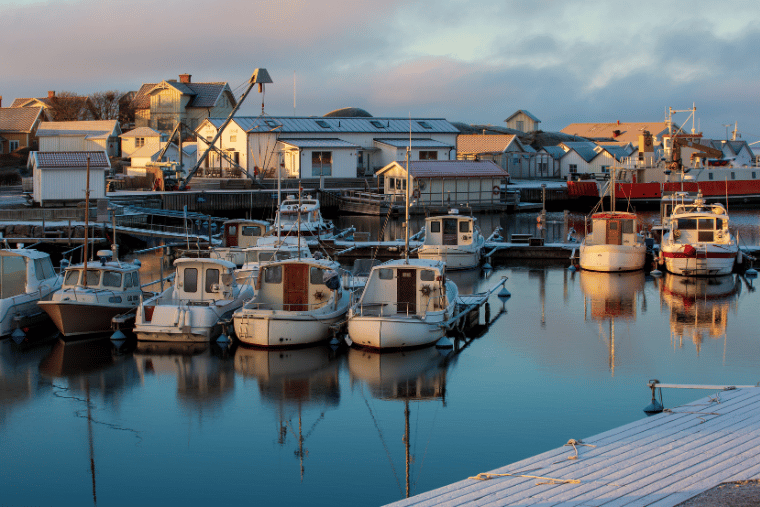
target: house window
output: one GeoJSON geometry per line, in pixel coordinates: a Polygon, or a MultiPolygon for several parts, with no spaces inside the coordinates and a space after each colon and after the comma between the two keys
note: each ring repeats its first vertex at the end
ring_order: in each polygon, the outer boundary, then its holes
{"type": "Polygon", "coordinates": [[[605,174],[609,173],[609,167],[611,166],[607,166],[603,165],[602,167],[601,165],[601,172],[605,174]]]}
{"type": "Polygon", "coordinates": [[[734,180],[735,178],[735,172],[731,172],[731,179],[734,180]]]}
{"type": "Polygon", "coordinates": [[[419,154],[419,159],[422,160],[438,160],[438,152],[436,151],[420,151],[419,154]]]}
{"type": "Polygon", "coordinates": [[[570,164],[569,167],[569,172],[573,174],[577,173],[577,165],[575,164],[570,164]]]}
{"type": "Polygon", "coordinates": [[[330,125],[324,120],[316,120],[317,125],[323,128],[330,128],[330,125]]]}
{"type": "Polygon", "coordinates": [[[432,129],[432,128],[427,122],[423,121],[419,121],[417,122],[422,128],[427,129],[432,129]]]}
{"type": "Polygon", "coordinates": [[[756,179],[756,172],[754,171],[752,171],[751,175],[752,179],[756,179]]]}
{"type": "Polygon", "coordinates": [[[372,125],[377,128],[385,128],[386,126],[379,121],[375,120],[371,120],[373,121],[370,121],[371,125],[372,125]]]}
{"type": "Polygon", "coordinates": [[[157,130],[170,132],[173,130],[174,126],[173,121],[170,119],[158,119],[157,124],[157,130]]]}
{"type": "Polygon", "coordinates": [[[236,142],[236,135],[230,135],[230,137],[229,141],[233,143],[236,142]]]}
{"type": "Polygon", "coordinates": [[[314,151],[312,154],[312,176],[332,176],[332,152],[326,152],[314,151]]]}
{"type": "Polygon", "coordinates": [[[714,178],[714,174],[711,172],[709,172],[708,175],[709,180],[713,180],[714,178]]]}
{"type": "Polygon", "coordinates": [[[139,137],[135,138],[135,148],[140,148],[144,146],[145,144],[145,138],[142,138],[139,137]]]}
{"type": "Polygon", "coordinates": [[[18,149],[19,147],[19,141],[17,140],[9,140],[9,152],[12,152],[18,149]]]}
{"type": "Polygon", "coordinates": [[[516,129],[520,131],[524,131],[524,121],[516,121],[516,129]]]}

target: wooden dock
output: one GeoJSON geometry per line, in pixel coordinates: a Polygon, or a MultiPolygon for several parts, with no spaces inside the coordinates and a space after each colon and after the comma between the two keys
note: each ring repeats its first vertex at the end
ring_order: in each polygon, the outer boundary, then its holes
{"type": "Polygon", "coordinates": [[[542,454],[478,476],[480,480],[471,478],[394,503],[393,506],[440,506],[476,505],[483,506],[531,505],[550,506],[674,506],[722,483],[760,478],[760,388],[753,387],[721,391],[716,394],[583,440],[582,444],[566,445],[542,454]]]}

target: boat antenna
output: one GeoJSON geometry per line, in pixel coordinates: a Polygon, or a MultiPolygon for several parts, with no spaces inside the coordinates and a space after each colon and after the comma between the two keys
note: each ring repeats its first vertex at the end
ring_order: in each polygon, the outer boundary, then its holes
{"type": "Polygon", "coordinates": [[[300,261],[301,255],[301,243],[300,245],[301,237],[300,229],[301,227],[301,218],[302,196],[302,187],[299,181],[299,199],[298,203],[297,226],[296,224],[297,231],[298,253],[298,258],[300,261]]]}
{"type": "Polygon", "coordinates": [[[83,257],[83,286],[87,288],[87,267],[88,249],[89,207],[90,185],[90,157],[88,153],[86,160],[86,180],[85,199],[84,234],[83,257]]]}
{"type": "Polygon", "coordinates": [[[405,201],[405,263],[408,264],[409,258],[409,209],[410,187],[410,176],[409,161],[411,150],[411,145],[412,141],[411,134],[411,113],[410,115],[409,146],[406,152],[406,178],[405,201]]]}

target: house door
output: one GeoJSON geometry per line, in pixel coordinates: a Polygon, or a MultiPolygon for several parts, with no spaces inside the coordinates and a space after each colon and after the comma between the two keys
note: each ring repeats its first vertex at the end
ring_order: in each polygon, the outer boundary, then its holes
{"type": "Polygon", "coordinates": [[[457,228],[458,220],[454,218],[443,218],[443,226],[442,245],[457,245],[457,228]]]}
{"type": "Polygon", "coordinates": [[[606,235],[606,244],[615,245],[622,245],[621,222],[617,220],[609,220],[605,223],[607,224],[606,235]]]}
{"type": "Polygon", "coordinates": [[[397,269],[397,313],[410,314],[416,313],[416,269],[397,269]]]}
{"type": "Polygon", "coordinates": [[[282,265],[284,269],[283,288],[283,303],[285,311],[306,311],[308,308],[308,278],[309,266],[305,264],[295,263],[282,265]]]}

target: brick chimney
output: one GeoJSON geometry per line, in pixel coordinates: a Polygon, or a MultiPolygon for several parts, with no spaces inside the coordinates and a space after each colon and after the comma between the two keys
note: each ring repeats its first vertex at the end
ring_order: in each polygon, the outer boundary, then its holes
{"type": "Polygon", "coordinates": [[[0,94],[0,107],[2,107],[2,97],[0,94]]]}
{"type": "Polygon", "coordinates": [[[50,99],[55,98],[55,91],[48,91],[48,98],[50,99]]]}
{"type": "Polygon", "coordinates": [[[191,83],[191,75],[189,74],[180,74],[179,77],[180,83],[191,83]]]}

